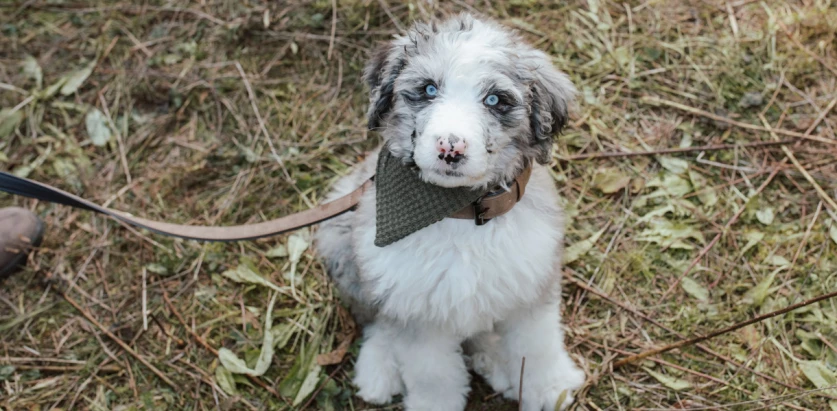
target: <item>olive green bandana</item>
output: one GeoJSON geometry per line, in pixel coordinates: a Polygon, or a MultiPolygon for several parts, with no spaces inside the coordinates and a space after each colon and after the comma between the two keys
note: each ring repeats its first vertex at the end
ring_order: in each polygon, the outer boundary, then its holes
{"type": "Polygon", "coordinates": [[[383,247],[398,241],[411,234],[439,221],[474,202],[483,195],[485,191],[476,191],[465,188],[445,188],[422,181],[417,171],[402,163],[401,159],[394,157],[385,146],[380,153],[375,177],[376,193],[376,246],[383,247]]]}

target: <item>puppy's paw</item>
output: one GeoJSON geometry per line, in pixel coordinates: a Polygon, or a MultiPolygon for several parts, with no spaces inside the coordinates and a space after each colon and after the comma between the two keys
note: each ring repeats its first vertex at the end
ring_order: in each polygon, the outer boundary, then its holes
{"type": "Polygon", "coordinates": [[[502,366],[497,359],[493,357],[487,352],[478,352],[470,356],[471,368],[485,379],[491,386],[495,392],[503,393],[511,388],[512,384],[508,376],[502,366]]]}
{"type": "MultiPolygon", "coordinates": [[[[565,410],[574,402],[573,391],[567,388],[562,389],[558,387],[548,389],[542,393],[539,407],[537,402],[535,403],[535,407],[531,409],[537,411],[561,411],[565,410]]],[[[530,409],[529,407],[524,407],[526,410],[530,409]]]]}
{"type": "Polygon", "coordinates": [[[584,373],[579,369],[572,367],[564,372],[553,376],[549,381],[544,381],[544,385],[534,384],[528,387],[525,380],[523,386],[523,409],[527,411],[554,411],[558,410],[562,411],[568,408],[574,402],[574,393],[583,385],[585,378],[584,373]]]}
{"type": "Polygon", "coordinates": [[[399,376],[392,373],[378,372],[362,372],[358,370],[357,374],[353,381],[355,385],[359,388],[357,395],[366,402],[372,404],[381,405],[391,402],[393,397],[403,393],[403,385],[399,376]]]}

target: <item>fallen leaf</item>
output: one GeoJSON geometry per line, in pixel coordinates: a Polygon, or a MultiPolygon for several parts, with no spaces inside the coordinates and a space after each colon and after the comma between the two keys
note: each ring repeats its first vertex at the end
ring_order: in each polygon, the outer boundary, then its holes
{"type": "Polygon", "coordinates": [[[658,189],[644,197],[650,198],[667,197],[680,198],[691,192],[693,188],[689,181],[675,174],[670,173],[666,173],[662,176],[654,179],[648,182],[647,187],[658,187],[658,189]]]}
{"type": "Polygon", "coordinates": [[[765,263],[775,266],[782,267],[786,267],[791,265],[791,262],[786,258],[782,256],[778,255],[771,255],[771,256],[765,259],[765,263]]]}
{"type": "Polygon", "coordinates": [[[757,307],[761,306],[766,298],[769,294],[770,288],[774,281],[776,276],[783,268],[775,270],[745,294],[742,300],[742,303],[757,307]]]}
{"type": "Polygon", "coordinates": [[[64,80],[60,89],[60,94],[65,96],[70,95],[76,92],[91,74],[96,65],[96,59],[87,66],[72,72],[65,75],[64,80]]]}
{"type": "Polygon", "coordinates": [[[266,252],[265,255],[270,258],[276,258],[287,257],[288,255],[287,247],[283,246],[285,245],[281,245],[279,246],[271,249],[266,252]]]}
{"type": "Polygon", "coordinates": [[[59,157],[53,161],[53,167],[57,175],[77,190],[81,190],[83,186],[79,177],[78,170],[72,160],[59,157]]]}
{"type": "Polygon", "coordinates": [[[826,365],[819,361],[801,361],[799,364],[799,368],[810,382],[819,389],[831,388],[825,391],[827,393],[831,392],[837,394],[837,388],[833,388],[833,387],[837,386],[837,374],[829,369],[826,365]]]}
{"type": "Polygon", "coordinates": [[[672,157],[666,156],[657,156],[657,160],[666,170],[679,175],[687,172],[689,168],[689,163],[684,160],[672,157]]]}
{"type": "Polygon", "coordinates": [[[9,379],[15,372],[16,368],[14,366],[8,365],[2,365],[4,366],[0,366],[0,381],[5,381],[9,379]]]}
{"type": "Polygon", "coordinates": [[[696,191],[697,196],[701,203],[708,207],[714,206],[718,201],[718,197],[715,188],[708,185],[707,180],[701,175],[693,170],[689,170],[688,174],[694,190],[696,191]]]}
{"type": "Polygon", "coordinates": [[[321,366],[315,363],[306,376],[291,406],[296,406],[302,403],[317,387],[321,370],[321,366]]]}
{"type": "Polygon", "coordinates": [[[37,90],[43,88],[43,75],[42,70],[36,59],[32,55],[28,55],[24,58],[23,69],[23,73],[26,77],[35,81],[37,90]]]}
{"type": "Polygon", "coordinates": [[[742,108],[747,108],[756,107],[762,105],[764,101],[764,97],[761,92],[755,91],[757,92],[748,92],[743,95],[739,101],[738,105],[742,108]]]}
{"type": "Polygon", "coordinates": [[[336,349],[328,353],[320,354],[316,357],[317,364],[324,366],[333,365],[341,363],[351,345],[353,339],[351,335],[347,336],[344,336],[342,341],[336,349]]]}
{"type": "Polygon", "coordinates": [[[618,168],[606,168],[598,171],[593,178],[593,186],[606,194],[610,194],[618,192],[625,188],[630,183],[631,178],[623,173],[618,168]]]}
{"type": "Polygon", "coordinates": [[[86,129],[89,137],[93,145],[100,147],[104,146],[111,140],[112,136],[110,128],[106,117],[101,111],[93,107],[87,114],[85,120],[86,129]]]}
{"type": "Polygon", "coordinates": [[[156,274],[164,276],[168,275],[168,269],[164,266],[160,264],[156,263],[149,263],[145,265],[145,267],[148,271],[156,274]]]}
{"type": "Polygon", "coordinates": [[[240,264],[233,270],[227,270],[222,273],[223,276],[238,283],[244,283],[260,285],[268,287],[278,292],[285,292],[285,290],[269,281],[257,273],[246,264],[240,264]]]}
{"type": "Polygon", "coordinates": [[[754,325],[749,325],[740,329],[737,333],[745,343],[749,349],[754,350],[759,348],[764,337],[759,332],[754,325]]]}
{"type": "Polygon", "coordinates": [[[566,248],[563,258],[563,264],[569,264],[577,260],[589,252],[604,232],[605,232],[606,228],[595,233],[590,237],[584,240],[578,242],[566,248]]]}
{"type": "Polygon", "coordinates": [[[13,112],[9,109],[2,109],[0,112],[0,139],[4,140],[12,134],[17,128],[19,124],[23,119],[24,115],[20,110],[13,112]]]}
{"type": "Polygon", "coordinates": [[[297,265],[303,253],[309,246],[309,236],[307,231],[302,230],[289,236],[287,243],[287,249],[290,262],[290,270],[286,277],[290,279],[292,290],[296,290],[295,281],[297,265]]]}
{"type": "Polygon", "coordinates": [[[766,208],[756,211],[756,217],[758,221],[765,225],[769,225],[773,223],[775,216],[775,212],[774,208],[770,207],[766,207],[766,208]]]}
{"type": "Polygon", "coordinates": [[[702,302],[708,302],[709,298],[709,291],[699,283],[689,277],[684,277],[681,282],[682,287],[688,294],[702,302]]]}
{"type": "Polygon", "coordinates": [[[660,218],[655,218],[649,221],[649,227],[641,232],[636,237],[636,241],[641,241],[657,243],[663,247],[690,250],[695,248],[684,241],[688,239],[693,239],[701,243],[705,243],[705,239],[702,233],[696,228],[684,222],[675,222],[660,218]]]}
{"type": "Polygon", "coordinates": [[[222,365],[218,365],[215,370],[215,380],[218,385],[223,391],[229,395],[233,396],[238,395],[234,378],[231,372],[222,365]]]}
{"type": "Polygon", "coordinates": [[[643,367],[644,370],[661,383],[665,386],[671,389],[676,391],[680,391],[692,388],[692,385],[687,381],[668,376],[654,371],[648,368],[643,367]]]}
{"type": "Polygon", "coordinates": [[[259,357],[254,368],[249,368],[245,362],[239,358],[231,351],[224,347],[220,348],[218,353],[219,359],[223,366],[232,373],[239,374],[245,374],[253,376],[262,376],[267,370],[272,361],[274,352],[273,333],[271,332],[272,314],[275,301],[279,293],[274,293],[268,305],[265,322],[263,341],[259,357]]]}
{"type": "Polygon", "coordinates": [[[750,230],[752,231],[748,231],[744,234],[744,238],[748,240],[745,246],[740,250],[739,256],[742,256],[748,251],[763,240],[765,236],[765,234],[759,231],[750,230]]]}

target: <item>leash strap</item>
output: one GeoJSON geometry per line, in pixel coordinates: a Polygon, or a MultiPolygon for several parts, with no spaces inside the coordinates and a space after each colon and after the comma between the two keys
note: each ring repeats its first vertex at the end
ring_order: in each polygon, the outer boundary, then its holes
{"type": "Polygon", "coordinates": [[[269,221],[252,224],[220,227],[214,226],[180,225],[150,220],[134,216],[128,213],[100,206],[89,201],[54,187],[4,172],[0,172],[0,191],[31,198],[101,213],[131,225],[147,229],[160,234],[187,239],[216,242],[249,240],[277,235],[319,223],[354,209],[363,194],[372,184],[372,179],[366,181],[362,186],[345,196],[311,209],[269,221]]]}

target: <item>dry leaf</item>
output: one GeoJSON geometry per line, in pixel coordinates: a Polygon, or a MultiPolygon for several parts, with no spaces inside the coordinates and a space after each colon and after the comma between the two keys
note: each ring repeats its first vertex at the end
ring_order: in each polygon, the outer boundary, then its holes
{"type": "Polygon", "coordinates": [[[96,65],[96,61],[94,60],[87,66],[81,69],[69,73],[63,77],[63,81],[59,80],[61,83],[60,93],[65,96],[70,95],[76,92],[91,74],[96,65]]]}
{"type": "Polygon", "coordinates": [[[748,304],[757,307],[761,306],[764,301],[769,294],[770,288],[777,274],[785,268],[781,268],[774,271],[758,284],[746,293],[745,294],[742,303],[748,304]]]}
{"type": "Polygon", "coordinates": [[[702,302],[708,302],[709,298],[709,291],[699,283],[689,277],[684,277],[681,282],[681,286],[688,294],[702,302]]]}
{"type": "Polygon", "coordinates": [[[37,90],[43,88],[43,75],[42,70],[36,59],[32,55],[27,55],[24,59],[23,68],[23,72],[26,77],[35,81],[37,90]]]}
{"type": "Polygon", "coordinates": [[[248,266],[245,264],[241,264],[235,268],[237,269],[224,271],[221,275],[239,283],[245,283],[261,285],[268,287],[278,292],[285,292],[285,290],[269,281],[254,271],[248,266]]]}
{"type": "Polygon", "coordinates": [[[99,110],[93,107],[87,114],[85,120],[86,129],[89,137],[93,145],[100,147],[104,146],[112,139],[112,134],[106,116],[99,110]]]}
{"type": "Polygon", "coordinates": [[[768,207],[763,209],[756,212],[756,217],[758,221],[765,225],[769,225],[773,223],[775,216],[775,211],[773,207],[768,207]]]}
{"type": "Polygon", "coordinates": [[[569,264],[588,253],[593,247],[597,241],[605,231],[607,229],[602,229],[583,241],[580,241],[566,248],[563,258],[563,264],[569,264]]]}
{"type": "Polygon", "coordinates": [[[630,183],[631,178],[623,173],[618,168],[606,168],[598,171],[593,178],[593,186],[606,194],[611,194],[622,190],[630,183]]]}
{"type": "Polygon", "coordinates": [[[265,321],[264,334],[261,350],[256,364],[254,368],[249,368],[244,361],[239,358],[231,351],[224,347],[220,348],[218,353],[219,359],[223,366],[231,372],[238,374],[245,374],[253,376],[262,376],[267,370],[272,361],[274,352],[273,335],[271,331],[271,325],[273,320],[272,315],[274,304],[279,293],[274,293],[269,303],[265,321]]]}
{"type": "Polygon", "coordinates": [[[215,380],[218,385],[223,391],[229,395],[233,396],[238,395],[235,382],[232,373],[222,365],[218,365],[215,370],[215,380]]]}
{"type": "Polygon", "coordinates": [[[645,367],[642,368],[661,383],[665,386],[671,389],[676,391],[680,391],[692,388],[692,385],[687,381],[668,376],[654,371],[645,367]]]}
{"type": "Polygon", "coordinates": [[[9,109],[2,109],[0,112],[0,139],[4,140],[12,134],[17,128],[19,124],[23,119],[24,115],[20,110],[13,112],[9,109]]]}
{"type": "Polygon", "coordinates": [[[689,163],[684,160],[672,157],[664,156],[655,157],[659,163],[667,170],[675,174],[682,174],[686,173],[689,169],[689,163]]]}

